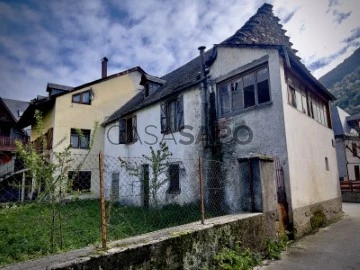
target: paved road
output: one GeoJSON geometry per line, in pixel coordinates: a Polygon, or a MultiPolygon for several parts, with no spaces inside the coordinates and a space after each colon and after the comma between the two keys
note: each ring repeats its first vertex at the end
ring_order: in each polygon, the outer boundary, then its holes
{"type": "Polygon", "coordinates": [[[327,270],[352,269],[360,270],[360,203],[343,203],[344,218],[340,221],[324,229],[313,235],[308,236],[300,240],[286,251],[282,256],[282,260],[272,262],[267,266],[263,266],[258,269],[265,270],[275,269],[306,270],[315,269],[320,270],[324,269],[327,270]]]}

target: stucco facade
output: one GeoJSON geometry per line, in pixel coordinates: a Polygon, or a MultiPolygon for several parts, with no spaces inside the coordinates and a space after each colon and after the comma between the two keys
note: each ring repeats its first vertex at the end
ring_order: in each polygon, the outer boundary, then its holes
{"type": "MultiPolygon", "coordinates": [[[[89,131],[89,137],[94,139],[92,147],[87,159],[84,158],[88,152],[87,147],[83,148],[79,147],[70,149],[74,159],[72,166],[75,171],[79,163],[83,162],[80,171],[90,172],[87,177],[91,177],[90,190],[90,196],[97,196],[99,189],[99,175],[97,154],[104,151],[104,127],[100,124],[119,107],[129,100],[143,88],[139,85],[142,74],[141,70],[134,69],[129,72],[120,73],[117,77],[113,75],[110,79],[105,78],[76,88],[69,92],[55,97],[50,108],[42,111],[44,128],[44,132],[51,132],[52,136],[49,148],[59,152],[62,151],[71,144],[71,130],[84,130],[89,131]],[[73,96],[90,91],[90,104],[73,102],[73,96]],[[96,122],[98,125],[96,129],[96,122]]],[[[31,141],[35,141],[39,136],[38,130],[34,127],[31,137],[31,141]]]]}
{"type": "MultiPolygon", "coordinates": [[[[143,206],[143,187],[139,176],[131,176],[124,168],[120,166],[119,157],[127,159],[131,162],[141,166],[149,163],[143,158],[143,155],[150,156],[150,146],[157,152],[160,142],[166,142],[172,155],[169,159],[171,163],[176,163],[180,165],[180,192],[172,194],[168,192],[169,184],[168,182],[158,191],[160,204],[168,204],[173,203],[184,204],[194,202],[199,199],[199,192],[197,164],[201,148],[201,142],[196,142],[200,131],[201,101],[199,88],[193,88],[181,93],[184,104],[184,120],[185,128],[180,131],[169,134],[161,133],[160,120],[160,102],[135,112],[137,120],[137,124],[136,128],[138,135],[137,141],[125,144],[119,144],[119,121],[115,121],[105,126],[105,142],[104,151],[107,158],[105,163],[106,173],[106,189],[107,198],[110,198],[111,190],[114,186],[111,182],[114,173],[119,173],[119,182],[117,185],[120,190],[118,199],[122,203],[143,206]]],[[[150,179],[152,176],[152,171],[150,171],[150,179]]],[[[162,177],[166,177],[165,173],[162,177]]]]}

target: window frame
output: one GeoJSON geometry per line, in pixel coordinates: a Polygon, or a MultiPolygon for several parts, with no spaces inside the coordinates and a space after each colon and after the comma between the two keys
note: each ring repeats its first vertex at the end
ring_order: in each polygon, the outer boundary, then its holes
{"type": "Polygon", "coordinates": [[[92,98],[92,92],[90,88],[89,90],[88,90],[78,93],[72,95],[72,103],[82,104],[87,105],[91,105],[92,100],[91,96],[92,98]],[[89,96],[88,101],[86,102],[84,101],[84,97],[87,93],[89,96]],[[76,99],[74,98],[79,97],[79,101],[74,100],[76,99]]]}
{"type": "Polygon", "coordinates": [[[166,134],[177,132],[183,129],[184,127],[184,108],[183,95],[182,95],[169,99],[165,102],[160,104],[160,121],[161,133],[166,134]],[[173,121],[175,125],[174,129],[171,128],[171,108],[170,104],[174,104],[175,108],[173,117],[174,117],[173,121]]]}
{"type": "Polygon", "coordinates": [[[241,72],[235,75],[220,81],[216,85],[218,113],[218,117],[225,117],[234,115],[239,114],[246,111],[258,108],[272,104],[272,97],[270,73],[268,62],[265,62],[241,72]],[[264,81],[258,81],[258,72],[264,69],[267,69],[267,74],[268,90],[269,100],[264,102],[259,103],[258,84],[264,81]],[[252,85],[254,90],[253,94],[254,104],[250,106],[246,106],[245,97],[245,87],[244,78],[251,75],[254,77],[254,81],[252,85]],[[232,84],[242,81],[239,87],[238,93],[241,99],[240,103],[241,105],[237,108],[234,107],[233,102],[233,93],[232,84]],[[228,96],[229,111],[223,112],[223,96],[228,96]],[[224,84],[228,90],[227,94],[221,93],[224,88],[224,84]]]}
{"type": "Polygon", "coordinates": [[[91,130],[89,129],[81,129],[71,128],[70,133],[70,144],[72,149],[88,149],[90,148],[91,130]],[[87,146],[85,147],[82,146],[82,143],[80,133],[79,135],[78,130],[81,132],[82,136],[86,137],[87,141],[87,146]],[[76,136],[77,138],[77,147],[73,146],[72,142],[72,138],[76,136]]]}
{"type": "Polygon", "coordinates": [[[138,140],[137,125],[137,115],[133,115],[128,117],[120,119],[119,132],[119,143],[122,144],[129,144],[134,143],[138,140]]]}
{"type": "Polygon", "coordinates": [[[180,164],[178,163],[170,163],[168,167],[168,175],[169,183],[167,193],[172,194],[179,194],[181,193],[180,174],[180,164]],[[172,168],[176,168],[175,171],[176,172],[172,172],[172,168]],[[174,176],[174,173],[177,173],[175,178],[172,177],[173,174],[174,176]]]}
{"type": "Polygon", "coordinates": [[[321,96],[315,92],[313,88],[300,77],[296,74],[287,69],[286,68],[285,75],[285,79],[287,87],[288,101],[288,105],[289,105],[298,111],[303,113],[314,120],[322,125],[331,129],[331,123],[329,111],[329,106],[326,100],[321,96]],[[293,97],[295,91],[295,94],[298,92],[300,97],[300,103],[302,104],[297,104],[297,100],[296,96],[293,97]]]}

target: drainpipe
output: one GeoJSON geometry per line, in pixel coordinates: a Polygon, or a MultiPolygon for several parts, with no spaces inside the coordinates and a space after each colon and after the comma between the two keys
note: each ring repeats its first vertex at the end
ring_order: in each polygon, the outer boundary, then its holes
{"type": "MultiPolygon", "coordinates": [[[[201,91],[202,109],[202,113],[201,124],[202,128],[204,128],[202,136],[203,147],[206,148],[208,147],[208,113],[207,92],[207,81],[205,67],[205,60],[204,51],[206,47],[205,46],[201,46],[198,48],[200,52],[201,68],[201,91]]],[[[205,151],[203,151],[203,159],[206,156],[205,151]]]]}

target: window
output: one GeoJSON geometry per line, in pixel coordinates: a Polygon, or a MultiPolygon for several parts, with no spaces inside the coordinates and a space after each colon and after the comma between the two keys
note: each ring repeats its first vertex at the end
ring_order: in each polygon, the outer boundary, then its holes
{"type": "Polygon", "coordinates": [[[352,150],[351,151],[354,157],[358,156],[357,155],[357,144],[356,143],[352,143],[352,150]]]}
{"type": "Polygon", "coordinates": [[[329,170],[329,166],[328,159],[329,158],[325,157],[325,167],[328,172],[329,170]]]}
{"type": "Polygon", "coordinates": [[[161,127],[161,133],[170,133],[178,131],[182,128],[184,127],[184,123],[183,102],[183,98],[181,95],[180,97],[170,100],[167,102],[160,105],[160,109],[161,117],[160,115],[161,127]]]}
{"type": "Polygon", "coordinates": [[[126,144],[131,143],[137,141],[137,120],[136,115],[133,116],[128,118],[120,119],[120,129],[119,136],[120,134],[119,140],[120,144],[126,144]]]}
{"type": "Polygon", "coordinates": [[[80,172],[73,171],[69,171],[68,174],[68,179],[70,180],[72,189],[75,191],[90,191],[91,187],[91,171],[78,171],[80,172]]]}
{"type": "Polygon", "coordinates": [[[90,130],[82,129],[71,129],[70,143],[72,148],[87,149],[89,148],[90,140],[90,130]]]}
{"type": "Polygon", "coordinates": [[[319,96],[314,93],[307,88],[305,88],[304,84],[292,74],[288,72],[287,76],[288,92],[288,103],[299,111],[312,118],[316,121],[327,127],[331,128],[330,126],[328,110],[327,102],[319,96]]]}
{"type": "Polygon", "coordinates": [[[220,114],[225,115],[231,113],[235,113],[245,109],[251,107],[271,101],[270,95],[269,72],[267,67],[262,67],[250,72],[246,73],[228,81],[218,84],[218,92],[220,107],[220,114]]]}
{"type": "Polygon", "coordinates": [[[91,103],[91,91],[89,90],[81,93],[75,94],[72,97],[72,102],[75,103],[86,104],[90,105],[91,103]]]}
{"type": "Polygon", "coordinates": [[[180,174],[180,168],[179,164],[170,164],[169,167],[169,188],[168,192],[171,193],[179,193],[180,191],[180,180],[179,182],[180,174]]]}
{"type": "Polygon", "coordinates": [[[360,169],[359,165],[356,165],[354,166],[355,180],[360,180],[360,169]]]}

